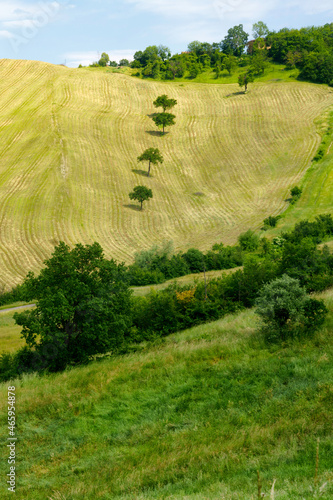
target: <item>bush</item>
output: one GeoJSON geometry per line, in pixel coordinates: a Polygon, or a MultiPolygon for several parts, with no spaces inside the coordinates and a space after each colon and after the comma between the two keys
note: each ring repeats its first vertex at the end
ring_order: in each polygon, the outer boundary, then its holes
{"type": "Polygon", "coordinates": [[[292,278],[284,274],[281,278],[276,279],[262,288],[256,301],[256,313],[261,317],[263,324],[261,329],[268,341],[284,341],[290,338],[301,337],[305,335],[313,334],[323,323],[328,310],[322,301],[311,299],[306,293],[305,289],[300,286],[299,280],[292,278]]]}
{"type": "Polygon", "coordinates": [[[302,193],[302,189],[297,186],[293,187],[290,192],[292,197],[290,203],[293,204],[300,198],[302,193]]]}
{"type": "Polygon", "coordinates": [[[265,226],[276,227],[277,224],[281,217],[282,216],[269,216],[268,218],[264,219],[264,224],[265,226]]]}
{"type": "Polygon", "coordinates": [[[238,239],[241,249],[245,251],[249,251],[249,252],[257,250],[259,246],[259,236],[255,234],[252,230],[248,230],[247,232],[241,234],[238,239]]]}

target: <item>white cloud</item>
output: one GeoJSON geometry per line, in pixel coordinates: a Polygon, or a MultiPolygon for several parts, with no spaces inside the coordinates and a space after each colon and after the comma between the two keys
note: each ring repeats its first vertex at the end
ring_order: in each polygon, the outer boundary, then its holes
{"type": "Polygon", "coordinates": [[[4,38],[8,39],[13,38],[14,35],[10,32],[5,30],[1,30],[3,31],[0,31],[0,38],[4,38]]]}
{"type": "MultiPolygon", "coordinates": [[[[87,51],[85,52],[75,52],[67,53],[62,56],[66,59],[68,67],[77,67],[81,64],[83,66],[87,66],[100,58],[101,53],[97,51],[87,51]]],[[[110,56],[110,60],[118,62],[122,59],[127,59],[131,61],[136,50],[132,50],[109,50],[104,51],[110,56]]]]}

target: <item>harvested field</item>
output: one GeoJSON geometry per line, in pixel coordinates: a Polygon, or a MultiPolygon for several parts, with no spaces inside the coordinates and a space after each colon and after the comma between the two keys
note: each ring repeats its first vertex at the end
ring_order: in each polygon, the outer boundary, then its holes
{"type": "Polygon", "coordinates": [[[247,95],[239,94],[237,85],[177,84],[173,85],[139,80],[126,75],[65,68],[37,62],[0,60],[0,178],[1,200],[0,253],[1,281],[8,287],[21,281],[29,270],[38,270],[60,239],[70,244],[100,242],[107,256],[130,263],[135,251],[148,248],[165,240],[173,240],[176,250],[195,246],[204,250],[216,242],[233,243],[241,232],[260,227],[265,216],[279,214],[286,208],[289,189],[301,179],[320,142],[314,121],[333,104],[333,95],[327,87],[303,83],[272,82],[255,84],[247,95]],[[179,101],[175,109],[176,123],[164,137],[159,136],[149,115],[155,111],[152,101],[163,92],[179,101]],[[164,156],[164,164],[153,169],[151,178],[144,177],[143,166],[135,160],[147,147],[158,147],[164,156]],[[138,183],[152,188],[154,196],[141,213],[129,199],[128,194],[138,183]]]}

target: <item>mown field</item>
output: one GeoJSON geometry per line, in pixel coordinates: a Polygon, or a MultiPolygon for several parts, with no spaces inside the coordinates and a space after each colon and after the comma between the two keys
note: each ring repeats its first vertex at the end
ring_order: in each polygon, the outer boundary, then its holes
{"type": "MultiPolygon", "coordinates": [[[[74,500],[78,499],[147,500],[249,500],[258,498],[257,471],[259,469],[264,497],[277,500],[333,498],[332,371],[333,291],[329,290],[321,295],[331,311],[324,326],[313,339],[285,346],[267,346],[256,332],[257,318],[251,309],[221,320],[171,335],[155,345],[141,344],[137,352],[100,361],[59,374],[42,377],[31,375],[15,382],[17,401],[17,482],[16,499],[21,500],[74,500]],[[319,459],[316,466],[318,439],[319,443],[319,459]]],[[[1,384],[0,389],[1,424],[0,435],[3,442],[7,436],[5,405],[8,384],[1,384]]],[[[0,486],[0,495],[3,500],[11,497],[3,482],[0,486]]],[[[0,462],[1,478],[5,477],[8,468],[4,460],[0,462]]]]}
{"type": "MultiPolygon", "coordinates": [[[[0,281],[8,287],[21,281],[29,269],[38,270],[60,239],[70,244],[100,242],[107,256],[130,263],[135,251],[148,248],[165,240],[173,240],[177,250],[194,246],[204,250],[216,242],[234,243],[242,231],[261,226],[264,217],[282,212],[286,208],[289,189],[301,180],[320,142],[316,120],[325,114],[333,101],[333,94],[327,87],[303,83],[268,82],[254,84],[247,95],[240,94],[237,84],[217,85],[182,83],[169,84],[145,81],[124,75],[83,69],[70,69],[37,62],[0,60],[0,218],[0,281]],[[159,136],[149,115],[155,111],[151,101],[164,92],[178,100],[176,124],[164,138],[159,136]],[[147,147],[158,147],[164,155],[165,164],[152,170],[152,177],[148,180],[144,174],[145,165],[137,165],[136,157],[147,147]],[[141,214],[127,194],[139,183],[152,188],[154,196],[141,214]]],[[[319,188],[319,198],[331,196],[319,188]]]]}

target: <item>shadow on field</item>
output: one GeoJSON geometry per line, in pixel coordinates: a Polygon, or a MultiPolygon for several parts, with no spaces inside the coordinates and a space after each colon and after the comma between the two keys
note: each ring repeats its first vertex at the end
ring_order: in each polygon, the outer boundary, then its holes
{"type": "MultiPolygon", "coordinates": [[[[151,135],[154,136],[159,136],[157,137],[163,136],[163,133],[160,131],[146,131],[146,133],[151,135]]],[[[166,135],[170,132],[165,132],[164,135],[166,135]]]]}
{"type": "Polygon", "coordinates": [[[244,91],[240,91],[236,92],[226,95],[226,97],[229,97],[241,95],[245,95],[244,91]]]}
{"type": "Polygon", "coordinates": [[[151,113],[153,114],[148,114],[147,117],[152,118],[153,118],[159,114],[160,113],[151,113]]]}
{"type": "Polygon", "coordinates": [[[135,211],[141,211],[141,210],[140,206],[132,204],[124,204],[122,205],[126,208],[129,208],[135,211]]]}
{"type": "MultiPolygon", "coordinates": [[[[138,169],[132,169],[132,172],[139,175],[146,177],[148,177],[148,174],[147,171],[138,169]]],[[[150,173],[150,176],[149,177],[153,177],[150,173]]]]}

